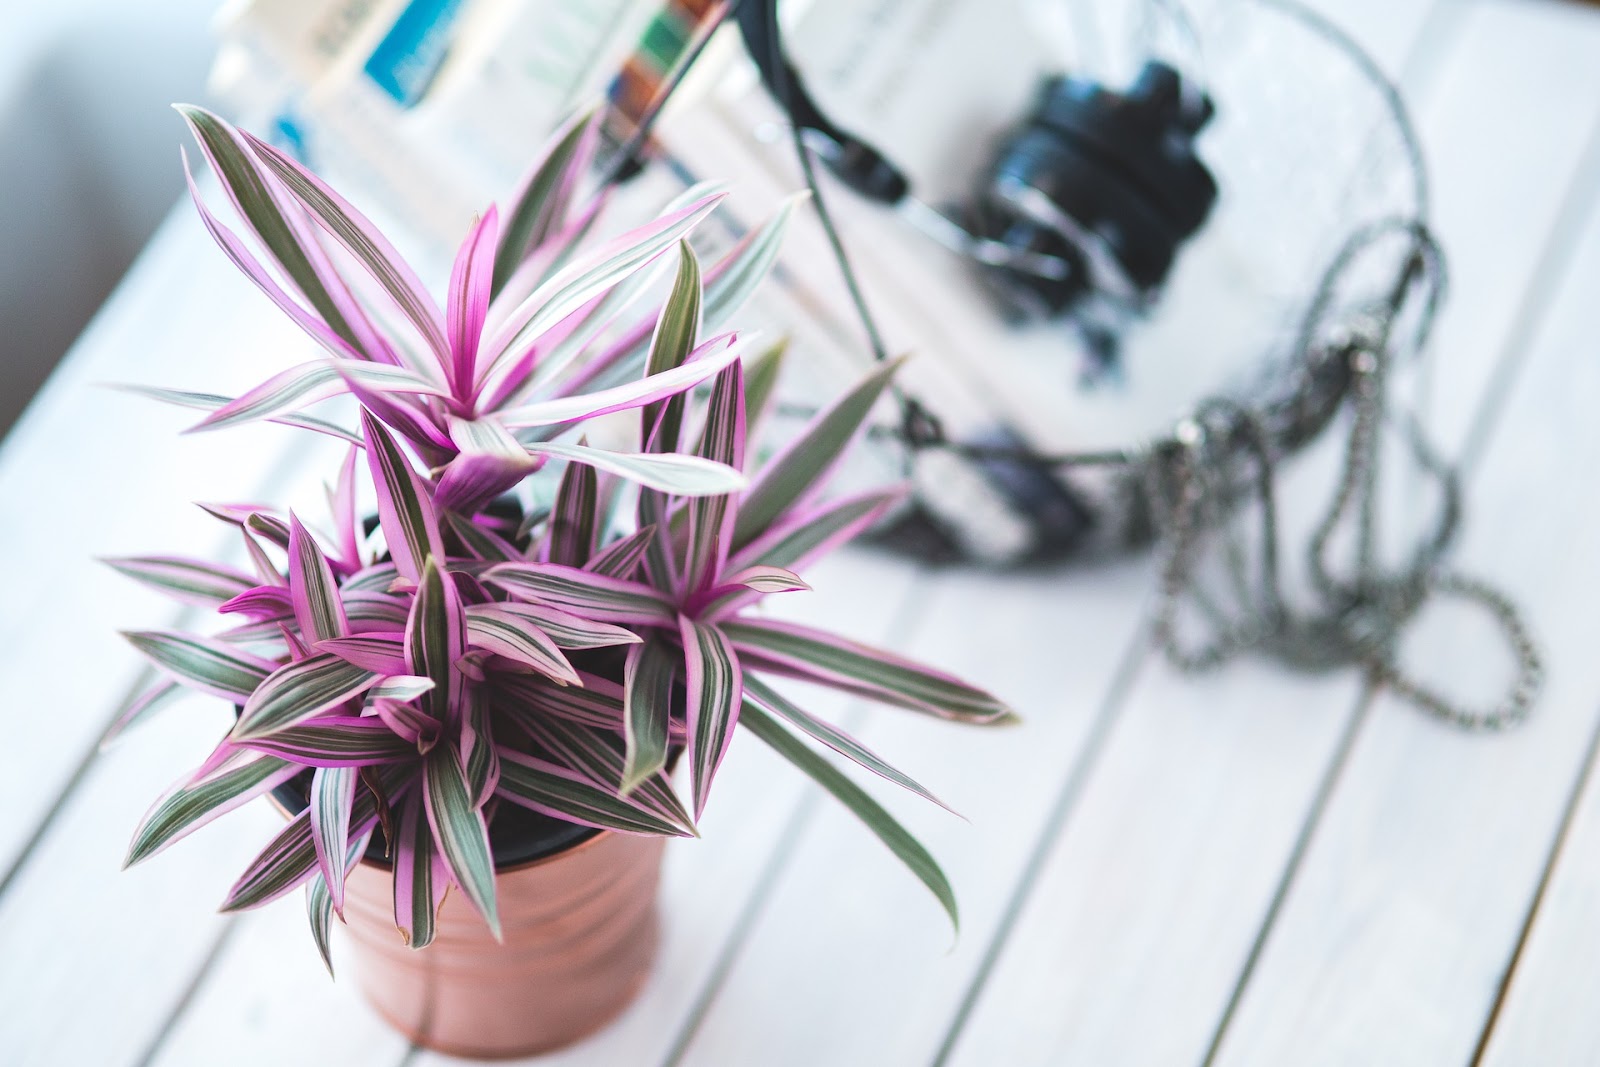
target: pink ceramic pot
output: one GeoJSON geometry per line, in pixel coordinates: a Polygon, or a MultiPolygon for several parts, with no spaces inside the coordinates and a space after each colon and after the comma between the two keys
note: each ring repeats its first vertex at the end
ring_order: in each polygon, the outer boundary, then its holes
{"type": "Polygon", "coordinates": [[[497,892],[505,942],[497,943],[463,894],[452,890],[440,908],[434,942],[417,952],[406,947],[393,919],[392,882],[389,870],[363,862],[348,876],[345,912],[357,980],[371,1004],[404,1035],[419,1045],[456,1055],[488,1059],[526,1056],[566,1046],[602,1027],[631,1002],[647,977],[658,945],[657,892],[664,838],[603,833],[553,856],[497,873],[497,892]]]}

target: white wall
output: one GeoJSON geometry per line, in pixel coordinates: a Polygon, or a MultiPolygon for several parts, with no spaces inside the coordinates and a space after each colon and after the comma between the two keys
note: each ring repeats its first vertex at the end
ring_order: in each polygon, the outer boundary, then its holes
{"type": "Polygon", "coordinates": [[[182,188],[177,146],[185,139],[180,121],[167,105],[176,100],[200,100],[212,51],[209,27],[216,0],[0,0],[0,434],[6,429],[118,279],[182,188]]]}

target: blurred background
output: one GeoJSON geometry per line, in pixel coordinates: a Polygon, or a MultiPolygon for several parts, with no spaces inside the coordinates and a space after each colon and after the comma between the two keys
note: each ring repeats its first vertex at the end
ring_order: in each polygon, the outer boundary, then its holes
{"type": "Polygon", "coordinates": [[[0,345],[0,434],[5,431],[117,282],[182,189],[174,146],[179,128],[166,105],[175,100],[202,100],[215,46],[208,28],[218,0],[52,0],[0,5],[0,209],[0,345]]]}

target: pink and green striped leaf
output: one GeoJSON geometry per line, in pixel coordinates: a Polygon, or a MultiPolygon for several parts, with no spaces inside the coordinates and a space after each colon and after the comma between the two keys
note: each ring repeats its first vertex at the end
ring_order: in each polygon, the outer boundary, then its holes
{"type": "Polygon", "coordinates": [[[847,733],[805,711],[786,699],[769,685],[747,673],[744,677],[744,690],[747,701],[752,701],[812,738],[870,771],[953,813],[952,809],[920,784],[895,768],[847,733]]]}
{"type": "Polygon", "coordinates": [[[476,360],[490,298],[495,251],[499,236],[499,216],[497,210],[492,204],[481,218],[476,221],[459,250],[452,271],[448,292],[446,320],[449,343],[452,393],[459,399],[464,400],[471,398],[476,372],[476,360]]]}
{"type": "Polygon", "coordinates": [[[581,684],[575,669],[549,635],[535,622],[513,606],[497,604],[470,605],[465,611],[467,643],[470,648],[482,649],[527,666],[561,684],[581,684]]]}
{"type": "Polygon", "coordinates": [[[436,488],[436,506],[469,515],[491,500],[505,492],[543,464],[543,460],[534,456],[494,418],[487,416],[469,421],[452,417],[448,421],[452,440],[461,452],[447,464],[436,488]]]}
{"type": "Polygon", "coordinates": [[[686,837],[694,835],[688,829],[650,810],[631,798],[618,796],[610,789],[598,786],[575,770],[501,747],[501,775],[497,795],[516,804],[586,826],[632,834],[686,837]]]}
{"type": "Polygon", "coordinates": [[[426,563],[406,628],[407,660],[412,674],[431,679],[436,687],[421,697],[422,709],[441,722],[449,721],[457,706],[462,679],[454,664],[467,650],[464,612],[453,575],[440,568],[438,561],[430,557],[426,563]]]}
{"type": "Polygon", "coordinates": [[[500,770],[498,751],[494,741],[492,706],[489,693],[480,687],[472,687],[466,694],[467,705],[461,733],[461,752],[463,767],[474,807],[481,809],[491,798],[498,783],[500,770]]]}
{"type": "Polygon", "coordinates": [[[582,462],[602,471],[614,474],[651,489],[683,496],[698,496],[736,492],[748,483],[741,472],[696,456],[679,453],[641,454],[616,452],[583,445],[537,441],[524,443],[528,451],[540,455],[582,462]]]}
{"type": "Polygon", "coordinates": [[[676,367],[647,375],[635,381],[596,391],[538,401],[498,413],[504,425],[513,429],[559,425],[639,407],[675,396],[704,382],[738,359],[757,335],[725,333],[711,339],[697,347],[687,361],[676,367]]]}
{"type": "Polygon", "coordinates": [[[256,587],[257,583],[249,576],[235,569],[188,558],[172,556],[146,556],[109,558],[103,561],[120,573],[167,594],[182,602],[207,607],[214,607],[256,587]]]}
{"type": "Polygon", "coordinates": [[[621,623],[671,624],[675,614],[670,604],[655,590],[636,582],[608,577],[557,564],[507,563],[492,567],[482,575],[490,583],[517,597],[598,621],[621,623]]]}
{"type": "Polygon", "coordinates": [[[755,435],[776,393],[789,342],[785,336],[758,354],[745,360],[745,400],[747,433],[755,435]]]}
{"type": "Polygon", "coordinates": [[[394,857],[394,911],[397,927],[409,948],[421,949],[433,941],[438,907],[442,903],[448,883],[441,883],[436,877],[437,846],[424,807],[424,798],[414,795],[400,806],[394,857]]]}
{"type": "Polygon", "coordinates": [[[548,562],[584,568],[593,553],[599,500],[597,479],[594,468],[587,464],[574,462],[567,465],[558,488],[550,520],[548,562]]]}
{"type": "Polygon", "coordinates": [[[124,862],[124,867],[133,865],[163,850],[170,844],[217,817],[267,793],[300,773],[301,768],[273,756],[243,756],[236,754],[226,759],[221,770],[201,780],[182,784],[162,796],[139,823],[124,862]]]}
{"type": "Polygon", "coordinates": [[[442,556],[442,539],[432,503],[419,477],[400,451],[393,438],[371,414],[363,409],[362,416],[368,459],[377,493],[378,515],[391,555],[400,574],[414,581],[419,579],[424,565],[431,557],[442,556]]]}
{"type": "Polygon", "coordinates": [[[624,673],[624,729],[625,759],[618,790],[625,795],[639,784],[662,771],[668,758],[671,715],[672,685],[678,658],[659,638],[652,638],[628,650],[624,673]]]}
{"type": "MultiPolygon", "coordinates": [[[[331,954],[330,937],[333,908],[333,898],[326,880],[318,873],[307,883],[307,914],[313,937],[330,977],[334,976],[331,954]]],[[[350,841],[346,850],[344,865],[345,877],[359,863],[366,851],[371,835],[370,831],[350,841]]]]}
{"type": "Polygon", "coordinates": [[[358,773],[354,766],[319,767],[314,771],[310,788],[309,811],[311,830],[321,876],[330,893],[333,909],[343,917],[345,860],[348,843],[350,818],[354,802],[358,773]]]}
{"type": "Polygon", "coordinates": [[[669,249],[710,213],[723,196],[708,196],[616,238],[576,260],[538,287],[513,311],[487,348],[496,361],[509,352],[520,351],[553,325],[641,269],[669,249]]]}
{"type": "Polygon", "coordinates": [[[249,866],[227,895],[219,909],[225,913],[251,909],[266,904],[302,885],[318,872],[317,856],[310,824],[310,813],[308,808],[291,819],[249,866]]]}
{"type": "Polygon", "coordinates": [[[813,499],[845,450],[855,440],[884,390],[904,359],[891,360],[870,373],[850,391],[814,419],[808,427],[776,457],[765,465],[741,500],[731,548],[736,551],[751,543],[783,515],[813,499]]]}
{"type": "Polygon", "coordinates": [[[454,744],[446,743],[435,747],[426,758],[424,770],[424,797],[428,820],[441,854],[452,878],[483,917],[497,940],[502,937],[495,888],[495,871],[485,821],[471,794],[459,751],[454,744]]]}
{"type": "MultiPolygon", "coordinates": [[[[541,604],[513,603],[497,603],[481,607],[493,607],[497,612],[513,616],[540,631],[559,649],[574,650],[588,649],[638,643],[642,639],[630,630],[612,624],[600,622],[541,604]]],[[[475,606],[467,608],[469,617],[482,608],[475,606]]]]}
{"type": "Polygon", "coordinates": [[[875,800],[825,759],[812,750],[754,704],[746,703],[741,718],[745,727],[839,800],[879,838],[935,896],[955,928],[959,929],[959,912],[953,890],[938,864],[922,845],[875,800]]]}
{"type": "Polygon", "coordinates": [[[301,765],[322,768],[352,768],[389,763],[404,763],[418,756],[415,742],[397,734],[380,716],[360,717],[341,716],[318,718],[282,728],[271,735],[239,741],[241,746],[284,758],[301,765]]]}
{"type": "Polygon", "coordinates": [[[441,515],[446,528],[455,536],[470,555],[479,560],[493,563],[519,560],[523,557],[512,544],[499,535],[467,517],[453,511],[448,511],[441,515]]]}
{"type": "Polygon", "coordinates": [[[695,819],[701,818],[713,779],[730,742],[738,717],[743,681],[739,658],[732,644],[719,628],[681,616],[680,633],[684,646],[685,682],[687,693],[687,736],[695,819]]]}
{"type": "Polygon", "coordinates": [[[124,637],[141,653],[164,673],[195,689],[236,702],[250,697],[276,668],[276,664],[217,640],[198,636],[159,631],[124,632],[124,637]]]}
{"type": "Polygon", "coordinates": [[[626,579],[631,577],[646,553],[652,540],[656,535],[656,526],[647,526],[612,543],[594,555],[583,568],[594,573],[615,578],[626,579]]]}
{"type": "Polygon", "coordinates": [[[238,743],[259,740],[328,711],[371,688],[381,678],[376,672],[358,667],[331,653],[319,653],[280,667],[264,680],[249,696],[229,738],[238,743]]]}
{"type": "Polygon", "coordinates": [[[347,392],[351,383],[386,394],[444,395],[440,386],[402,368],[347,359],[324,358],[308,362],[286,370],[214,410],[192,428],[190,432],[218,429],[260,421],[280,420],[304,408],[347,392]]]}
{"type": "Polygon", "coordinates": [[[99,748],[103,752],[125,731],[153,716],[156,712],[173,703],[185,693],[185,689],[174,681],[163,681],[137,694],[123,707],[100,741],[99,748]]]}
{"type": "Polygon", "coordinates": [[[950,675],[889,653],[819,630],[790,623],[767,620],[727,621],[719,625],[750,665],[809,680],[905,708],[974,723],[997,723],[1012,718],[1008,708],[993,696],[950,675]]]}
{"type": "Polygon", "coordinates": [[[555,133],[541,152],[538,160],[525,176],[512,200],[500,238],[493,269],[493,292],[498,295],[529,252],[545,243],[559,228],[566,216],[573,192],[593,153],[599,132],[596,111],[592,109],[577,114],[555,133]]]}
{"type": "Polygon", "coordinates": [[[281,151],[244,132],[244,137],[257,160],[264,164],[311,215],[375,279],[417,331],[442,364],[449,350],[438,306],[407,262],[403,259],[378,229],[333,189],[281,151]]]}
{"type": "Polygon", "coordinates": [[[359,346],[358,334],[346,319],[338,301],[327,283],[343,284],[336,279],[326,279],[304,245],[301,235],[286,217],[269,183],[270,179],[246,148],[240,133],[222,119],[205,109],[182,104],[174,106],[190,127],[222,185],[245,222],[330,329],[352,347],[359,346]]]}
{"type": "MultiPolygon", "coordinates": [[[[681,367],[694,351],[701,326],[702,281],[698,261],[687,241],[680,241],[678,270],[673,285],[657,319],[646,365],[646,377],[681,367]]],[[[674,452],[678,449],[685,400],[680,394],[645,405],[641,413],[641,447],[647,451],[674,452]]]]}
{"type": "MultiPolygon", "coordinates": [[[[701,592],[714,582],[726,564],[735,520],[735,510],[727,494],[704,496],[690,501],[687,551],[684,590],[691,595],[701,592]]],[[[720,373],[714,384],[701,437],[696,452],[704,458],[739,470],[743,468],[745,444],[744,389],[741,365],[735,363],[720,373]]]]}
{"type": "Polygon", "coordinates": [[[291,511],[288,553],[289,591],[297,624],[301,634],[309,643],[339,638],[348,634],[349,626],[330,564],[321,548],[291,511]]]}
{"type": "Polygon", "coordinates": [[[332,654],[355,666],[384,675],[408,675],[410,671],[403,636],[393,633],[368,633],[318,641],[313,647],[318,651],[332,654]]]}
{"type": "Polygon", "coordinates": [[[535,741],[568,768],[651,812],[689,834],[697,834],[693,821],[672,789],[668,773],[664,769],[624,790],[625,774],[624,756],[615,746],[615,735],[607,731],[603,733],[570,721],[541,716],[530,718],[529,732],[535,741]]]}

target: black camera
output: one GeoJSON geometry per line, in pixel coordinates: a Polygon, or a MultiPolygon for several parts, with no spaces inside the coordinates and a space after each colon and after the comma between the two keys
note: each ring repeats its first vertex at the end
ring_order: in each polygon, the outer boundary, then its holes
{"type": "Polygon", "coordinates": [[[1178,72],[1165,63],[1148,62],[1129,89],[1121,93],[1080,77],[1056,76],[1044,82],[1030,115],[1007,137],[982,176],[963,221],[976,236],[1018,251],[1059,260],[1066,265],[1059,278],[1002,264],[991,265],[981,275],[1004,309],[1015,318],[1053,318],[1070,310],[1092,291],[1136,307],[1145,302],[1167,277],[1179,246],[1202,226],[1216,199],[1217,184],[1195,153],[1194,139],[1214,113],[1209,97],[1186,87],[1178,72]]]}

